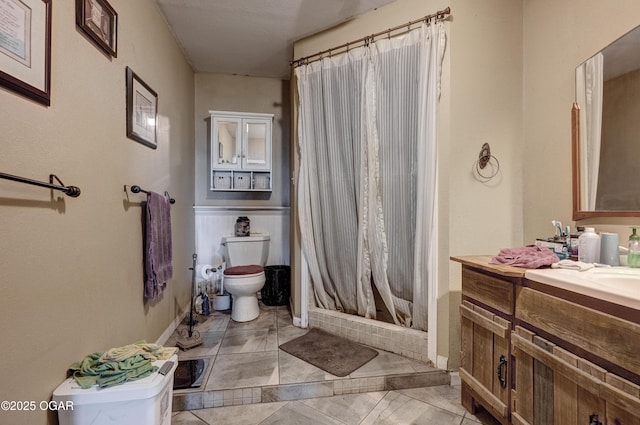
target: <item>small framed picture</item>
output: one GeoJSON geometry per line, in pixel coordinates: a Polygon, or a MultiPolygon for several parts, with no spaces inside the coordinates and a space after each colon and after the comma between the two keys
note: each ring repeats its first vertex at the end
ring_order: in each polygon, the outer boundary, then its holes
{"type": "Polygon", "coordinates": [[[47,106],[50,106],[51,54],[51,24],[52,20],[51,7],[51,0],[0,0],[0,86],[47,106]]]}
{"type": "Polygon", "coordinates": [[[76,24],[94,43],[110,56],[117,57],[117,13],[106,0],[76,0],[76,24]]]}
{"type": "Polygon", "coordinates": [[[151,88],[133,72],[131,68],[126,67],[126,109],[127,137],[139,142],[154,149],[157,149],[157,119],[158,97],[155,91],[151,88]]]}

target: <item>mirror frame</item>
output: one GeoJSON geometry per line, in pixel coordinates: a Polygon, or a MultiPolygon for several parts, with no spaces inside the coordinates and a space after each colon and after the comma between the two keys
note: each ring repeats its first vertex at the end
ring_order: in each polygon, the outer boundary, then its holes
{"type": "Polygon", "coordinates": [[[573,203],[573,212],[572,219],[575,221],[589,218],[602,217],[617,217],[621,218],[628,217],[640,217],[640,211],[608,210],[602,210],[586,211],[580,209],[581,202],[580,177],[581,173],[580,160],[580,109],[577,103],[574,102],[572,107],[571,114],[572,148],[572,181],[573,203]]]}

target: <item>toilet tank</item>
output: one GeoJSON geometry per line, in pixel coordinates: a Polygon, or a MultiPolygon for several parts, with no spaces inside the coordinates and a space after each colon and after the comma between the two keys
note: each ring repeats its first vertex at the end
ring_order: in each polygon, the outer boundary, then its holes
{"type": "Polygon", "coordinates": [[[252,265],[252,264],[264,266],[268,258],[270,239],[270,235],[264,234],[253,233],[249,236],[238,237],[232,236],[226,236],[222,238],[222,245],[226,247],[227,267],[242,265],[252,265]]]}

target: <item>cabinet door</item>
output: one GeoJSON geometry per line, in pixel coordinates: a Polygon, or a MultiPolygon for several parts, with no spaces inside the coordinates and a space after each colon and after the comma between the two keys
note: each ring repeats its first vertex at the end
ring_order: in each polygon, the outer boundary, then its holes
{"type": "Polygon", "coordinates": [[[466,409],[474,413],[473,401],[480,404],[502,423],[506,423],[508,419],[509,393],[510,374],[508,364],[510,355],[508,338],[510,329],[510,322],[470,302],[464,301],[460,307],[461,319],[461,360],[460,375],[463,382],[462,403],[466,409]]]}
{"type": "Polygon", "coordinates": [[[630,382],[614,374],[607,374],[601,387],[601,392],[608,400],[606,406],[606,412],[607,424],[614,425],[640,425],[640,386],[630,382]]]}
{"type": "Polygon", "coordinates": [[[270,168],[271,156],[271,136],[272,124],[270,119],[244,119],[243,122],[244,129],[242,153],[242,168],[250,170],[267,170],[270,168]]]}
{"type": "Polygon", "coordinates": [[[212,133],[211,138],[211,164],[213,169],[240,169],[241,163],[242,122],[240,118],[225,117],[213,117],[212,133]]]}
{"type": "Polygon", "coordinates": [[[640,390],[638,386],[621,378],[590,362],[571,353],[520,327],[517,327],[511,337],[513,354],[515,359],[515,388],[513,394],[512,423],[520,425],[585,425],[589,424],[614,425],[639,425],[640,411],[640,390]]]}

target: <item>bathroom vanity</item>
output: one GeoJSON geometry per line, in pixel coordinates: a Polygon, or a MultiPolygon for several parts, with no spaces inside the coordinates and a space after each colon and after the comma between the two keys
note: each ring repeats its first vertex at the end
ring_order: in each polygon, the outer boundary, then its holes
{"type": "Polygon", "coordinates": [[[489,264],[490,256],[451,257],[462,265],[461,342],[460,373],[462,384],[462,403],[472,414],[480,404],[502,424],[615,425],[640,425],[640,272],[624,268],[610,269],[603,273],[596,269],[585,272],[569,270],[528,270],[509,266],[489,264]]]}

